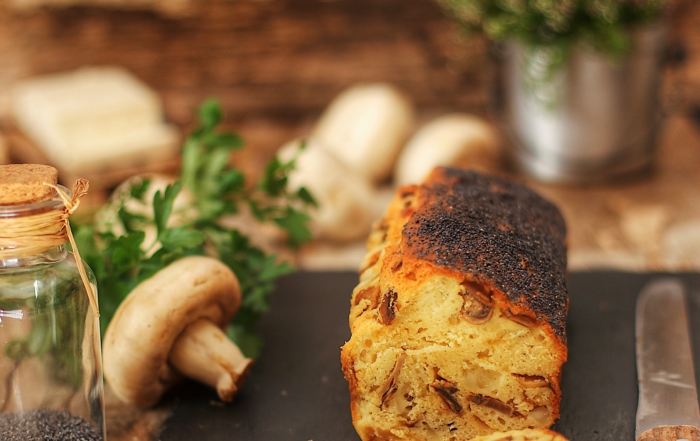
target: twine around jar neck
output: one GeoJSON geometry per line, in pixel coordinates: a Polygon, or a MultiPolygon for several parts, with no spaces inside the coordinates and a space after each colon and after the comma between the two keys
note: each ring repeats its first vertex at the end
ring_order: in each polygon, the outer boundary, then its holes
{"type": "Polygon", "coordinates": [[[0,217],[0,259],[28,257],[42,252],[54,247],[70,242],[76,262],[78,270],[87,293],[91,307],[95,316],[99,318],[99,310],[95,291],[88,279],[87,273],[71,230],[69,220],[70,215],[77,210],[81,200],[87,193],[89,185],[86,179],[77,179],[71,197],[63,187],[50,184],[45,184],[55,190],[63,203],[63,207],[58,209],[51,209],[35,214],[6,218],[0,217]]]}

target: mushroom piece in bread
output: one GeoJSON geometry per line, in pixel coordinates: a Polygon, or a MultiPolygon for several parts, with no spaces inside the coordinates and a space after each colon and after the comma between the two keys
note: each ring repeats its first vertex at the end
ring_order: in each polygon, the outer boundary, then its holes
{"type": "Polygon", "coordinates": [[[103,353],[105,378],[115,394],[123,401],[142,406],[151,406],[157,403],[163,393],[184,375],[215,387],[222,401],[231,401],[249,372],[253,360],[245,357],[237,346],[227,338],[222,330],[234,316],[241,304],[241,295],[238,281],[232,271],[224,264],[216,259],[202,256],[191,256],[177,260],[137,286],[120,305],[105,334],[103,353]]]}
{"type": "Polygon", "coordinates": [[[465,440],[499,431],[550,427],[559,416],[561,368],[567,357],[565,326],[567,307],[565,223],[556,207],[524,186],[505,180],[459,169],[436,168],[422,185],[400,188],[384,218],[378,222],[368,241],[368,252],[360,270],[360,282],[353,292],[350,313],[351,338],[341,350],[342,367],[350,388],[353,423],[362,440],[465,440]]]}

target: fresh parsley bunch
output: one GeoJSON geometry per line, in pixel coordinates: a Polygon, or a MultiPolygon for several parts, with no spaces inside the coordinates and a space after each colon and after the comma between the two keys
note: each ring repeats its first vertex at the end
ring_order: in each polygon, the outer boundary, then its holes
{"type": "Polygon", "coordinates": [[[199,109],[199,125],[185,141],[182,152],[182,168],[180,180],[154,193],[152,199],[147,198],[152,181],[147,178],[135,180],[112,202],[100,210],[92,223],[77,225],[76,237],[82,256],[94,272],[97,280],[103,333],[119,305],[135,286],[176,260],[189,255],[210,255],[219,259],[231,268],[239,280],[243,298],[241,308],[228,330],[228,335],[247,356],[254,358],[259,354],[262,342],[253,329],[260,317],[269,308],[268,293],[273,290],[275,278],[293,271],[293,267],[273,254],[267,254],[238,229],[226,225],[225,219],[248,210],[259,223],[272,223],[285,232],[292,247],[311,239],[307,209],[316,202],[304,187],[292,191],[288,187],[288,175],[294,168],[295,158],[285,162],[275,157],[268,165],[260,181],[253,185],[248,184],[243,173],[230,164],[230,153],[243,147],[243,141],[237,134],[216,130],[222,119],[222,109],[216,100],[208,100],[199,109]],[[187,193],[187,197],[177,199],[181,193],[187,193]]]}

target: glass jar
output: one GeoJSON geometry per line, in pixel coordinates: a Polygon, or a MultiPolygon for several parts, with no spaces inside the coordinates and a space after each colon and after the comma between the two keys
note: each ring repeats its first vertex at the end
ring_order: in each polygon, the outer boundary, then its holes
{"type": "MultiPolygon", "coordinates": [[[[13,254],[14,248],[0,243],[0,370],[0,439],[6,440],[63,439],[105,440],[104,404],[99,321],[90,304],[88,294],[74,257],[63,244],[13,254]]],[[[65,210],[64,202],[58,198],[32,204],[0,207],[0,220],[14,219],[18,221],[53,210],[65,210]]],[[[86,266],[88,280],[96,293],[95,277],[86,266]]]]}

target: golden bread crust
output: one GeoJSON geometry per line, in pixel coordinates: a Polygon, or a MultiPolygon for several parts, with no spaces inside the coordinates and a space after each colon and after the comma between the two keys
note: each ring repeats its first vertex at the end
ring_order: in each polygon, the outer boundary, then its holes
{"type": "Polygon", "coordinates": [[[402,231],[402,239],[399,252],[403,255],[403,260],[427,261],[439,267],[467,275],[471,279],[497,289],[512,305],[511,313],[535,314],[535,319],[545,321],[565,344],[565,321],[567,308],[565,226],[563,217],[555,206],[531,190],[521,185],[498,178],[456,169],[437,168],[418,191],[416,209],[406,221],[402,231]]]}

